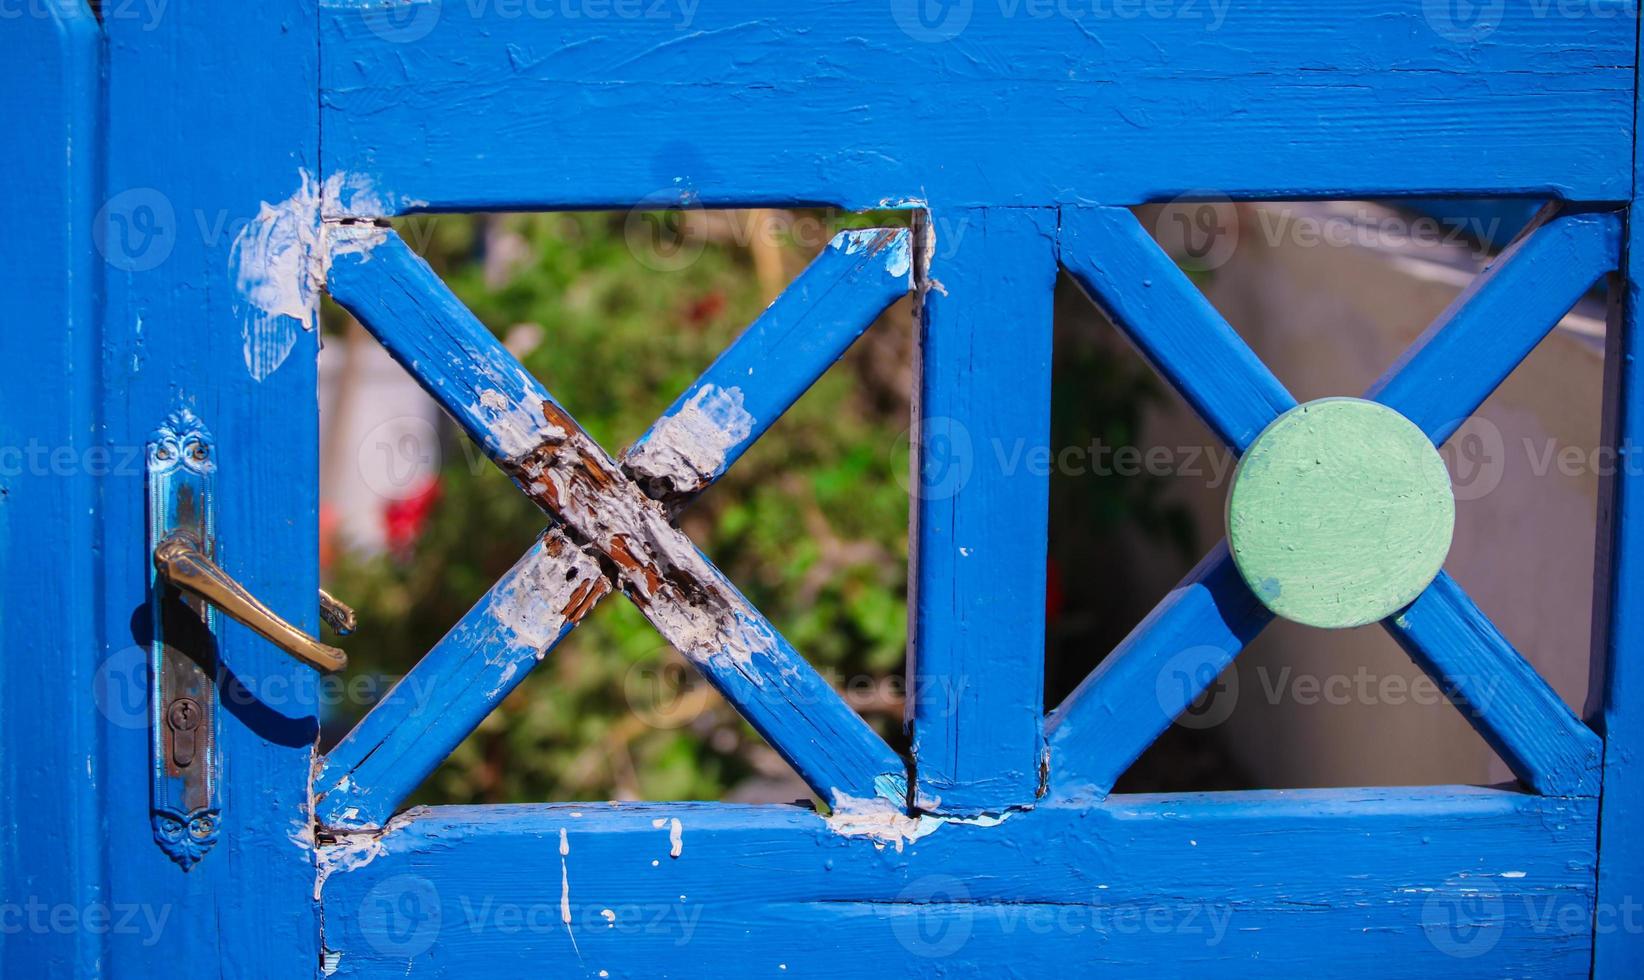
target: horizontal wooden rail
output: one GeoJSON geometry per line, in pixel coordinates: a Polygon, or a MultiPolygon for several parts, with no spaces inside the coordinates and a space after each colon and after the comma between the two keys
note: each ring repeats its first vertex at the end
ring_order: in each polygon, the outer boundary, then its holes
{"type": "Polygon", "coordinates": [[[920,201],[947,207],[1130,204],[1193,193],[1258,198],[1483,195],[1620,201],[1631,193],[1635,29],[1626,0],[1593,0],[1574,18],[1516,1],[1456,24],[1449,6],[1416,0],[1280,0],[1258,3],[1182,0],[1134,4],[917,3],[855,0],[775,8],[766,0],[644,0],[619,17],[556,17],[554,4],[330,0],[321,9],[322,129],[327,174],[369,178],[384,208],[451,210],[826,203],[857,210],[920,201]]]}
{"type": "Polygon", "coordinates": [[[326,947],[346,951],[333,965],[335,980],[387,977],[598,976],[621,977],[1190,976],[1210,969],[1217,977],[1440,975],[1451,977],[1585,977],[1591,945],[1596,803],[1461,787],[1114,797],[1089,809],[1045,806],[995,822],[903,818],[898,822],[826,821],[806,809],[699,803],[417,809],[383,835],[353,835],[320,850],[326,947]]]}

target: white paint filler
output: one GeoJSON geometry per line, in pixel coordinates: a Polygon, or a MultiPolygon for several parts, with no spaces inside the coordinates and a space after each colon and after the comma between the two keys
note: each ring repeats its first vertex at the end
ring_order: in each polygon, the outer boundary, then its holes
{"type": "Polygon", "coordinates": [[[836,790],[833,795],[832,813],[824,820],[830,830],[842,837],[867,837],[880,850],[891,844],[900,854],[906,845],[933,834],[947,824],[960,823],[984,827],[993,827],[1003,823],[1010,813],[969,817],[948,817],[925,814],[909,815],[897,801],[882,797],[858,798],[836,790]]]}
{"type": "MultiPolygon", "coordinates": [[[[563,441],[568,434],[560,427],[549,423],[544,415],[540,404],[513,396],[494,388],[480,390],[475,413],[486,417],[491,447],[506,458],[515,459],[525,456],[545,443],[563,441]]],[[[537,383],[521,369],[516,369],[517,376],[510,385],[520,391],[531,392],[537,383]]]]}
{"type": "Polygon", "coordinates": [[[389,214],[389,209],[366,176],[339,172],[320,182],[306,170],[299,170],[297,191],[278,203],[261,202],[257,215],[238,232],[231,247],[229,261],[237,292],[251,306],[242,324],[245,366],[255,380],[264,380],[285,363],[302,331],[314,328],[319,300],[331,254],[366,253],[386,239],[387,230],[372,223],[327,225],[322,217],[389,214]]]}
{"type": "Polygon", "coordinates": [[[676,818],[657,818],[652,821],[652,827],[659,830],[667,827],[669,834],[670,848],[669,853],[670,857],[676,859],[683,854],[683,828],[681,820],[676,818]]]}
{"type": "Polygon", "coordinates": [[[520,668],[522,652],[540,661],[567,625],[566,610],[572,606],[579,591],[585,590],[603,574],[594,560],[554,531],[537,543],[527,554],[499,583],[494,593],[491,609],[496,621],[513,633],[514,641],[510,648],[491,651],[487,659],[492,663],[505,664],[504,672],[490,692],[493,697],[507,686],[520,668]],[[557,555],[550,548],[550,541],[558,539],[557,555]]]}
{"type": "Polygon", "coordinates": [[[691,490],[706,484],[724,469],[730,451],[748,439],[757,421],[744,409],[744,396],[740,387],[723,388],[711,383],[704,383],[692,394],[676,413],[662,420],[644,443],[636,447],[626,460],[629,471],[648,479],[664,481],[677,490],[691,490]]]}

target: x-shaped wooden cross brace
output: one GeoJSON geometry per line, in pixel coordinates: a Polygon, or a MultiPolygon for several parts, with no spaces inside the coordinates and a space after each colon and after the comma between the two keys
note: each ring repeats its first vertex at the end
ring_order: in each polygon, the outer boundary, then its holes
{"type": "MultiPolygon", "coordinates": [[[[1619,257],[1620,221],[1616,213],[1549,207],[1453,304],[1365,396],[1395,409],[1441,446],[1619,257]]],[[[1048,720],[1054,794],[1069,799],[1106,795],[1120,775],[1273,618],[1242,581],[1223,542],[1129,635],[1048,720]]],[[[1294,399],[1124,208],[1088,208],[1063,211],[1062,263],[1227,445],[1240,454],[1294,399]]],[[[1469,720],[1527,786],[1551,796],[1596,794],[1601,741],[1536,673],[1448,575],[1442,572],[1419,598],[1383,624],[1443,690],[1450,692],[1469,720]]]]}
{"type": "Polygon", "coordinates": [[[376,827],[613,587],[625,593],[665,639],[692,662],[830,806],[861,799],[905,798],[907,766],[670,520],[673,512],[720,476],[911,283],[908,232],[888,229],[845,233],[742,335],[618,463],[603,450],[395,234],[379,227],[341,224],[328,227],[330,290],[556,524],[418,666],[327,756],[316,781],[316,816],[328,827],[376,827]]]}

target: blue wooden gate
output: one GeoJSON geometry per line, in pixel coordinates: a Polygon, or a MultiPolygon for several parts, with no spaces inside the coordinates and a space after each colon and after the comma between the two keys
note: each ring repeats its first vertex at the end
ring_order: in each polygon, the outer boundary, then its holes
{"type": "Polygon", "coordinates": [[[14,976],[1043,976],[1070,969],[1125,975],[1644,976],[1644,864],[1630,824],[1642,812],[1644,492],[1635,168],[1638,19],[1632,0],[1339,0],[830,0],[786,8],[757,0],[365,0],[200,4],[42,0],[0,8],[9,56],[0,64],[16,152],[3,287],[0,471],[0,730],[6,767],[0,962],[14,976]],[[1060,268],[1080,283],[1228,447],[1240,454],[1295,401],[1136,222],[1128,206],[1207,193],[1231,198],[1516,197],[1550,202],[1531,226],[1367,393],[1441,445],[1586,292],[1605,283],[1612,302],[1606,440],[1621,462],[1602,499],[1592,708],[1577,718],[1446,574],[1383,623],[1512,768],[1519,785],[1137,796],[1111,794],[1117,778],[1273,617],[1219,544],[1061,706],[1042,704],[1046,480],[967,447],[1048,442],[1052,286],[1060,268]],[[153,523],[149,494],[165,425],[209,484],[217,562],[309,632],[316,623],[316,300],[323,289],[351,310],[543,512],[550,529],[413,672],[424,700],[393,693],[327,756],[315,759],[315,675],[236,623],[218,622],[215,797],[187,860],[156,844],[149,707],[153,523]],[[608,454],[379,219],[415,212],[810,205],[916,211],[915,228],[845,233],[624,454],[608,454]],[[920,304],[909,761],[890,750],[670,520],[719,477],[893,300],[912,289],[920,304]],[[412,789],[600,601],[629,601],[722,692],[830,807],[578,803],[398,811],[412,789]]]}

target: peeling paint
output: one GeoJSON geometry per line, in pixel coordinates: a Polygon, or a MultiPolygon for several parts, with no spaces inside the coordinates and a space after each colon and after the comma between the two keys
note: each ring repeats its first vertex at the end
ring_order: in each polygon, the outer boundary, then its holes
{"type": "MultiPolygon", "coordinates": [[[[546,443],[558,444],[568,438],[565,429],[550,422],[541,407],[531,398],[520,400],[494,388],[479,391],[479,400],[473,411],[487,419],[490,446],[504,457],[511,459],[525,457],[546,443]]],[[[528,393],[538,385],[521,369],[515,385],[528,393]]]]}
{"type": "Polygon", "coordinates": [[[331,209],[344,214],[385,214],[391,211],[366,176],[341,172],[328,177],[323,185],[306,170],[299,170],[297,191],[279,203],[261,202],[257,215],[238,232],[231,247],[229,261],[238,293],[252,307],[242,325],[246,369],[256,381],[264,380],[285,363],[302,331],[313,329],[330,254],[365,253],[385,239],[388,231],[369,223],[345,225],[333,229],[334,243],[326,243],[322,214],[331,209]]]}
{"type": "Polygon", "coordinates": [[[352,871],[366,866],[386,852],[381,833],[373,831],[341,835],[335,843],[323,845],[318,848],[316,857],[317,871],[313,894],[314,900],[319,900],[326,880],[335,871],[352,871]]]}
{"type": "Polygon", "coordinates": [[[895,230],[879,229],[856,229],[843,232],[835,238],[832,247],[841,249],[848,255],[854,255],[864,252],[881,253],[885,268],[892,276],[900,278],[909,274],[912,262],[911,236],[895,230]]]}
{"type": "Polygon", "coordinates": [[[657,423],[644,443],[634,448],[627,458],[627,469],[637,477],[662,482],[674,493],[691,492],[703,486],[725,469],[730,451],[748,439],[757,421],[744,409],[744,396],[740,387],[723,388],[708,382],[700,386],[676,413],[657,423]]]}
{"type": "Polygon", "coordinates": [[[833,812],[824,820],[833,832],[843,837],[868,837],[880,851],[892,844],[900,854],[907,844],[931,835],[946,825],[955,823],[983,827],[993,827],[1002,824],[1010,813],[969,817],[936,816],[927,814],[911,816],[895,801],[881,797],[867,799],[857,798],[836,790],[833,795],[834,801],[833,812]]]}
{"type": "MultiPolygon", "coordinates": [[[[514,634],[514,650],[528,650],[540,660],[569,623],[577,621],[592,604],[588,601],[595,591],[602,597],[609,589],[596,562],[567,541],[557,532],[552,532],[504,578],[505,584],[498,588],[492,606],[496,621],[514,634]]],[[[520,665],[518,659],[503,651],[493,655],[509,660],[504,675],[491,692],[493,697],[510,681],[520,665]]]]}

